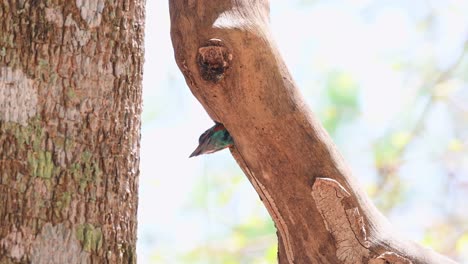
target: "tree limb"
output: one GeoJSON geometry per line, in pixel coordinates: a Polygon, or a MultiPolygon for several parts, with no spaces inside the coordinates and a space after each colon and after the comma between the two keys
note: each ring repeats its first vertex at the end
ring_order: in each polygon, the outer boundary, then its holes
{"type": "Polygon", "coordinates": [[[329,136],[317,119],[306,106],[273,41],[268,26],[269,6],[268,1],[228,0],[211,1],[203,0],[170,0],[171,32],[176,60],[192,92],[204,107],[213,120],[223,123],[234,138],[235,146],[232,150],[233,155],[253,185],[272,217],[278,230],[279,246],[279,263],[453,263],[452,261],[430,250],[397,236],[388,223],[373,205],[355,180],[329,136]]]}

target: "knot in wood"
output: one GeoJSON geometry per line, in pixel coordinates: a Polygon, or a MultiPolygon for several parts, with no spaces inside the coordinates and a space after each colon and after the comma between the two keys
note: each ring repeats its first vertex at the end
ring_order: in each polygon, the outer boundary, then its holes
{"type": "Polygon", "coordinates": [[[199,48],[198,53],[198,62],[201,75],[204,80],[209,81],[216,83],[223,79],[227,69],[229,68],[232,59],[232,55],[222,41],[218,39],[210,39],[205,46],[199,48]]]}

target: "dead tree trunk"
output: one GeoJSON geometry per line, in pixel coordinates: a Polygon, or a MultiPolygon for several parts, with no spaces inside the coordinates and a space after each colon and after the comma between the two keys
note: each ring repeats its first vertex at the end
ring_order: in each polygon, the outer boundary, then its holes
{"type": "Polygon", "coordinates": [[[10,0],[0,2],[0,263],[135,263],[136,224],[142,75],[144,1],[103,1],[38,1],[10,0]]]}
{"type": "Polygon", "coordinates": [[[269,5],[267,0],[252,1],[246,0],[192,1],[170,0],[171,34],[177,63],[193,93],[214,121],[222,122],[234,138],[235,146],[232,150],[233,155],[255,188],[274,221],[278,232],[279,246],[278,263],[343,263],[347,264],[364,263],[453,263],[452,261],[428,249],[406,240],[395,233],[358,185],[330,138],[314,115],[308,110],[275,46],[268,28],[269,5]]]}

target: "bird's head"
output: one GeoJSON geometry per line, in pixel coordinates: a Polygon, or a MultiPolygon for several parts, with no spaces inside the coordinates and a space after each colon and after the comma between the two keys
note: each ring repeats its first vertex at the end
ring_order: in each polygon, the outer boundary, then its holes
{"type": "Polygon", "coordinates": [[[189,157],[197,156],[203,154],[207,154],[215,152],[231,146],[233,145],[233,140],[229,133],[226,129],[222,123],[215,122],[217,123],[214,126],[204,132],[199,138],[199,145],[196,149],[189,157]]]}

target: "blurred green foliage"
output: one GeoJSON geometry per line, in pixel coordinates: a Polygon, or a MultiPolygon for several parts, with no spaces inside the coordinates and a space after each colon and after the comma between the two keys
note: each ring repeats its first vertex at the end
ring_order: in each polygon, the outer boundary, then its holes
{"type": "Polygon", "coordinates": [[[323,124],[329,133],[333,134],[339,125],[345,122],[352,122],[359,112],[358,93],[358,85],[350,73],[336,71],[328,74],[325,88],[326,94],[324,98],[327,103],[320,115],[323,124]]]}
{"type": "Polygon", "coordinates": [[[234,264],[241,263],[273,263],[276,259],[277,246],[276,245],[275,229],[271,221],[267,221],[256,216],[252,216],[251,218],[232,229],[232,233],[224,239],[219,239],[214,243],[210,243],[201,245],[190,252],[183,256],[181,262],[186,263],[202,263],[206,264],[211,263],[230,263],[234,264]]]}

